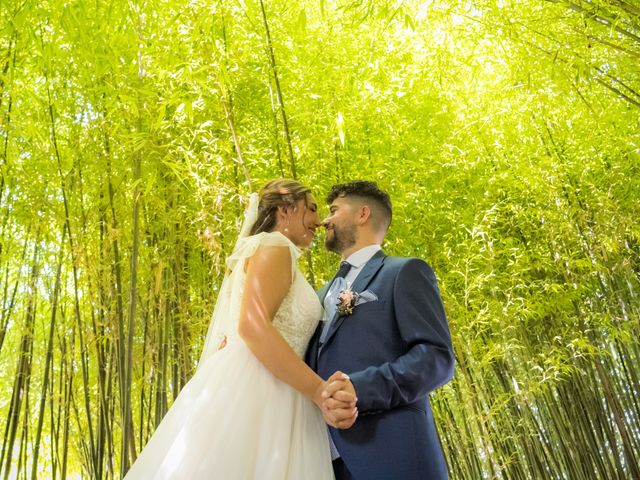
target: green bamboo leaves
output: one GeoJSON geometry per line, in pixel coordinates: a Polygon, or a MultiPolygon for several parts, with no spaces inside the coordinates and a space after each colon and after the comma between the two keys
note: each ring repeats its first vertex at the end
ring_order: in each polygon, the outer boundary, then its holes
{"type": "MultiPolygon", "coordinates": [[[[640,229],[636,218],[640,205],[640,36],[638,8],[630,1],[503,0],[404,2],[313,2],[172,0],[168,2],[25,1],[0,3],[0,365],[1,478],[119,478],[127,469],[192,374],[248,194],[275,176],[295,176],[312,187],[320,201],[333,183],[355,178],[373,178],[391,192],[395,217],[384,247],[389,254],[416,255],[430,262],[437,273],[454,339],[458,367],[454,380],[431,398],[453,479],[536,479],[545,478],[599,479],[640,477],[639,382],[640,229]]],[[[338,260],[324,251],[320,233],[303,267],[317,287],[330,276],[338,260]]]]}

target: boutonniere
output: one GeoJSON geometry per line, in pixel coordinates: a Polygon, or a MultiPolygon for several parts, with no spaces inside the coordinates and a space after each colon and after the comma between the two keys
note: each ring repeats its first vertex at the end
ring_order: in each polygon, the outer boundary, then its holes
{"type": "Polygon", "coordinates": [[[374,293],[368,290],[359,293],[354,291],[350,288],[340,291],[338,295],[338,301],[336,311],[339,316],[347,316],[352,314],[355,307],[362,304],[377,300],[379,299],[374,293]]]}

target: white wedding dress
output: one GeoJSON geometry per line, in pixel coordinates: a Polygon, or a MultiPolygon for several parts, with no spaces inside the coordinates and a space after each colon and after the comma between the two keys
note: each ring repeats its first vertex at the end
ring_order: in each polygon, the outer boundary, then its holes
{"type": "Polygon", "coordinates": [[[176,479],[195,480],[322,480],[334,478],[329,450],[326,425],[318,408],[301,394],[275,377],[252,353],[236,332],[245,277],[244,268],[245,260],[253,255],[259,245],[284,245],[291,250],[293,278],[291,286],[274,319],[274,325],[298,355],[302,356],[321,316],[321,305],[314,291],[297,267],[298,249],[280,232],[272,232],[241,238],[227,263],[231,271],[223,283],[197,371],[182,390],[126,476],[126,480],[176,479]],[[226,337],[226,347],[217,348],[226,337]]]}

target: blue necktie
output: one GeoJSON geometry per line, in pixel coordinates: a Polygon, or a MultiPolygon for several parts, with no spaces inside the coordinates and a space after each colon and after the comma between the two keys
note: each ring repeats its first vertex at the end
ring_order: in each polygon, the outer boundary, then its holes
{"type": "Polygon", "coordinates": [[[344,278],[348,273],[352,266],[349,262],[345,261],[341,261],[340,266],[340,267],[334,278],[344,278]]]}
{"type": "Polygon", "coordinates": [[[330,286],[328,294],[324,301],[325,311],[326,312],[325,323],[320,338],[320,344],[324,343],[325,340],[335,316],[338,299],[338,293],[346,288],[346,282],[344,278],[352,267],[348,262],[342,260],[340,267],[333,280],[330,286]]]}

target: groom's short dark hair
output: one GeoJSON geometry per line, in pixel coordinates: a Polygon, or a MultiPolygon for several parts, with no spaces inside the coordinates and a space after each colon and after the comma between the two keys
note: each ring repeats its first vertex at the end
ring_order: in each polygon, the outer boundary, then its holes
{"type": "Polygon", "coordinates": [[[327,204],[331,204],[337,197],[356,197],[367,203],[372,211],[372,220],[377,227],[387,229],[391,222],[392,218],[392,205],[388,193],[380,189],[376,182],[359,180],[334,185],[326,198],[327,204]]]}

